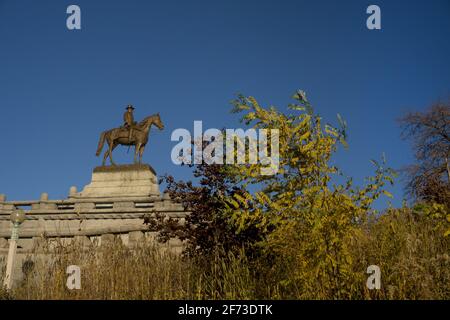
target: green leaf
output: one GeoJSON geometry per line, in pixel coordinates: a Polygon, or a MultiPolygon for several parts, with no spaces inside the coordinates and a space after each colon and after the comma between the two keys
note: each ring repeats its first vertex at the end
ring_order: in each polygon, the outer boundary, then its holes
{"type": "Polygon", "coordinates": [[[392,198],[393,198],[393,195],[389,192],[385,190],[383,190],[383,195],[384,193],[387,197],[392,198]]]}

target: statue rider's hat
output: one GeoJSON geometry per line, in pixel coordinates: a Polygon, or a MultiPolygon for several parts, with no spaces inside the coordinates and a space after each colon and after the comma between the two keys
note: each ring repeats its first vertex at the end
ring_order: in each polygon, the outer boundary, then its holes
{"type": "Polygon", "coordinates": [[[126,110],[132,109],[132,110],[136,109],[130,104],[128,106],[127,104],[126,110]]]}

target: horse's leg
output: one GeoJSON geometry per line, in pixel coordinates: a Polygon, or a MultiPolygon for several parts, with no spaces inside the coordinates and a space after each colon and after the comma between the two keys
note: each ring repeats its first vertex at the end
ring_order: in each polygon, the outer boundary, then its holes
{"type": "Polygon", "coordinates": [[[114,161],[113,162],[112,152],[115,147],[116,147],[116,142],[115,144],[114,139],[112,139],[108,141],[109,147],[109,157],[112,165],[114,166],[116,165],[114,161]]]}
{"type": "Polygon", "coordinates": [[[139,150],[141,146],[141,144],[140,143],[136,143],[135,145],[134,160],[134,164],[137,164],[137,157],[139,150]]]}
{"type": "Polygon", "coordinates": [[[142,161],[142,157],[144,152],[145,146],[146,145],[141,145],[140,149],[139,150],[139,162],[141,165],[142,161]]]}
{"type": "Polygon", "coordinates": [[[105,166],[106,160],[110,153],[110,150],[109,139],[107,136],[106,140],[108,144],[108,147],[105,152],[103,157],[102,166],[105,166]]]}
{"type": "Polygon", "coordinates": [[[102,166],[105,166],[106,160],[107,156],[108,158],[109,152],[109,147],[104,153],[103,161],[102,162],[102,166]]]}
{"type": "Polygon", "coordinates": [[[112,155],[112,154],[114,150],[118,145],[118,143],[114,142],[113,141],[110,153],[110,157],[111,161],[113,164],[113,165],[117,165],[113,162],[112,155]]]}

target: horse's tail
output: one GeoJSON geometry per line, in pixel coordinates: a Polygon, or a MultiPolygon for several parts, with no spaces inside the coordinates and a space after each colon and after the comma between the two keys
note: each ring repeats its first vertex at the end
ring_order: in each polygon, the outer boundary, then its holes
{"type": "Polygon", "coordinates": [[[96,156],[99,156],[103,148],[105,140],[105,138],[107,131],[103,131],[105,132],[102,132],[100,138],[97,151],[96,152],[96,156]]]}

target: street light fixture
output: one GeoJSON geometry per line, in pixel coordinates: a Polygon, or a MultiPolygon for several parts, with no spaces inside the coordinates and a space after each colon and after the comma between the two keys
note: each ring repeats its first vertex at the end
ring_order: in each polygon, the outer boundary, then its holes
{"type": "Polygon", "coordinates": [[[15,209],[17,210],[13,210],[10,216],[10,219],[13,224],[17,224],[19,225],[24,222],[25,218],[25,212],[21,209],[15,209]]]}
{"type": "Polygon", "coordinates": [[[12,273],[14,262],[15,255],[17,247],[18,235],[19,227],[24,221],[26,216],[24,211],[21,209],[16,209],[11,212],[10,219],[13,225],[7,261],[6,276],[5,274],[4,284],[7,290],[10,290],[12,286],[12,273]]]}

